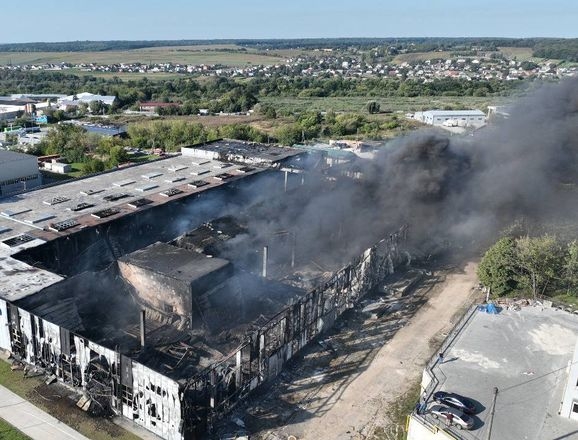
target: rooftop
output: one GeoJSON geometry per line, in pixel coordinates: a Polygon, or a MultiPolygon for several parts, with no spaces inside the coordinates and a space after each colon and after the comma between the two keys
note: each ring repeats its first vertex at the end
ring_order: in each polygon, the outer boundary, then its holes
{"type": "Polygon", "coordinates": [[[458,116],[456,115],[465,116],[485,116],[485,113],[480,110],[429,110],[422,113],[435,116],[442,115],[453,115],[458,116]]]}
{"type": "MultiPolygon", "coordinates": [[[[0,273],[11,274],[10,285],[4,284],[0,289],[0,297],[15,300],[35,292],[61,279],[60,277],[16,261],[10,257],[25,249],[35,248],[47,242],[79,232],[87,228],[95,227],[178,200],[192,199],[201,192],[222,186],[231,181],[265,171],[265,167],[249,167],[241,163],[224,162],[217,159],[200,159],[192,156],[177,155],[125,168],[34,190],[9,197],[0,200],[0,273]]],[[[31,157],[20,153],[0,152],[0,161],[31,157]]],[[[279,148],[285,158],[300,153],[279,148]]],[[[218,150],[219,141],[209,144],[213,150],[218,150]]],[[[276,147],[268,146],[268,151],[275,152],[276,147]]]]}
{"type": "MultiPolygon", "coordinates": [[[[0,150],[0,164],[6,164],[12,162],[24,160],[32,160],[30,159],[36,160],[36,157],[31,155],[17,152],[4,150],[0,150]]],[[[1,176],[0,179],[1,181],[1,176]]]]}
{"type": "MultiPolygon", "coordinates": [[[[445,352],[443,364],[434,366],[433,371],[440,381],[440,385],[433,392],[440,390],[455,392],[477,401],[480,412],[474,416],[475,423],[473,431],[457,431],[458,438],[477,440],[486,440],[488,433],[495,386],[498,390],[492,428],[492,439],[560,439],[572,438],[578,431],[578,423],[558,415],[566,381],[568,364],[572,360],[578,334],[578,316],[558,309],[539,306],[526,306],[517,311],[505,309],[496,315],[476,311],[467,325],[445,352]]],[[[427,414],[425,419],[439,425],[427,414]]]]}

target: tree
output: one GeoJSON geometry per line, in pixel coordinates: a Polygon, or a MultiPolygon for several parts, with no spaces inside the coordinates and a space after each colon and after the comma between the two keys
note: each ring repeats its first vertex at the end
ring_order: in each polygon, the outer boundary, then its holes
{"type": "Polygon", "coordinates": [[[92,114],[99,114],[103,111],[104,107],[104,105],[102,101],[98,100],[94,100],[90,102],[89,107],[90,110],[92,114]]]}
{"type": "Polygon", "coordinates": [[[574,241],[569,243],[567,247],[567,251],[566,260],[563,269],[563,273],[565,277],[567,283],[567,287],[568,291],[578,288],[578,241],[574,241]]]}
{"type": "Polygon", "coordinates": [[[375,114],[379,113],[380,109],[380,105],[378,102],[374,101],[369,101],[367,104],[367,110],[369,114],[375,114]]]}
{"type": "Polygon", "coordinates": [[[516,271],[515,272],[516,262],[516,256],[515,241],[510,237],[504,237],[487,250],[478,267],[477,272],[480,282],[490,290],[492,294],[499,296],[505,295],[517,288],[516,271]]]}
{"type": "Polygon", "coordinates": [[[83,170],[83,174],[86,175],[104,171],[105,169],[105,163],[100,160],[93,158],[88,158],[84,164],[83,170]]]}
{"type": "Polygon", "coordinates": [[[545,235],[541,237],[531,237],[527,236],[516,239],[515,246],[517,256],[518,278],[520,285],[531,290],[534,299],[537,299],[539,294],[544,294],[547,288],[555,288],[555,282],[559,279],[558,275],[561,271],[563,263],[563,255],[561,247],[555,237],[549,235],[545,235]]]}
{"type": "Polygon", "coordinates": [[[302,135],[302,130],[297,124],[291,124],[282,126],[275,131],[275,136],[280,144],[290,146],[300,142],[302,135]]]}

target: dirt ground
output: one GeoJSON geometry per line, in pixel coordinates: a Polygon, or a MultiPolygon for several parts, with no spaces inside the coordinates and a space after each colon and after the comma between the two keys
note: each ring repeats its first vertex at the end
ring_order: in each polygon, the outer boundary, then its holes
{"type": "Polygon", "coordinates": [[[475,263],[470,262],[460,267],[447,267],[431,272],[412,290],[404,296],[377,294],[367,299],[358,308],[347,311],[334,330],[289,363],[288,368],[271,384],[237,408],[234,414],[217,426],[217,438],[227,438],[246,429],[254,440],[312,439],[358,440],[375,438],[376,429],[383,432],[393,429],[390,413],[391,405],[419,381],[424,367],[455,323],[480,294],[475,288],[477,281],[475,263]]]}

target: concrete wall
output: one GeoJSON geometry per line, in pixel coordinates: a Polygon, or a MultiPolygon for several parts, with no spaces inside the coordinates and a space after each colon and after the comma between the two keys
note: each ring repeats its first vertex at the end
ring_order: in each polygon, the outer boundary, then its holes
{"type": "Polygon", "coordinates": [[[145,305],[152,308],[161,313],[169,315],[175,314],[187,319],[192,315],[192,297],[191,286],[177,280],[119,260],[118,263],[122,277],[133,286],[139,297],[145,305]],[[172,312],[168,311],[167,306],[172,308],[172,312]]]}
{"type": "Polygon", "coordinates": [[[412,415],[409,419],[407,440],[455,440],[455,437],[450,433],[433,425],[424,422],[419,418],[412,415]]]}

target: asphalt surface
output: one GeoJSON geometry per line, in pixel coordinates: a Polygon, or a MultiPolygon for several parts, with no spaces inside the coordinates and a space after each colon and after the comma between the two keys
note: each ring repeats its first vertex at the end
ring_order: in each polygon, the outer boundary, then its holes
{"type": "Polygon", "coordinates": [[[578,440],[578,423],[558,415],[559,408],[567,378],[567,365],[572,359],[578,331],[578,316],[559,310],[529,306],[517,311],[503,310],[496,316],[477,311],[475,317],[446,352],[443,364],[436,364],[434,370],[441,382],[439,389],[456,392],[477,401],[478,413],[474,416],[475,430],[459,432],[460,437],[469,440],[484,440],[488,438],[494,387],[499,388],[493,419],[492,439],[548,440],[578,440]]]}

